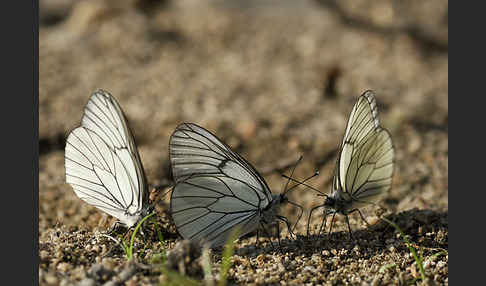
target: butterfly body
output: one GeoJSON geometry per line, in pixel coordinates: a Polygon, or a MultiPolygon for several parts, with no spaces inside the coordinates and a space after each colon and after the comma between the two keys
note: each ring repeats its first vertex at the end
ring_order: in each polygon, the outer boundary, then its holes
{"type": "Polygon", "coordinates": [[[173,176],[175,183],[171,196],[170,205],[170,212],[178,232],[184,239],[188,239],[202,243],[208,243],[213,248],[224,245],[234,230],[238,229],[239,237],[274,223],[283,217],[278,215],[279,208],[286,200],[286,195],[272,194],[264,179],[248,161],[234,151],[209,131],[193,123],[182,123],[176,128],[171,137],[169,145],[169,152],[173,176]]]}
{"type": "Polygon", "coordinates": [[[285,203],[287,202],[287,197],[283,194],[273,194],[271,203],[269,204],[261,211],[260,215],[260,219],[262,223],[266,225],[270,225],[276,222],[276,219],[281,206],[285,203]]]}
{"type": "Polygon", "coordinates": [[[361,218],[366,222],[359,208],[375,203],[391,186],[394,161],[394,149],[389,132],[381,127],[379,123],[376,100],[373,91],[366,91],[359,97],[350,114],[334,172],[331,194],[327,195],[323,204],[313,207],[310,212],[307,231],[309,235],[309,226],[312,213],[317,208],[324,207],[326,211],[321,225],[320,232],[328,214],[333,214],[330,231],[331,231],[335,213],[339,213],[345,216],[350,234],[351,230],[348,219],[349,214],[356,211],[360,214],[361,218]]]}
{"type": "Polygon", "coordinates": [[[339,190],[336,190],[331,193],[331,195],[327,196],[324,202],[324,206],[329,210],[333,212],[339,213],[344,215],[348,213],[346,212],[351,209],[353,204],[353,201],[349,199],[349,196],[345,193],[339,190]]]}

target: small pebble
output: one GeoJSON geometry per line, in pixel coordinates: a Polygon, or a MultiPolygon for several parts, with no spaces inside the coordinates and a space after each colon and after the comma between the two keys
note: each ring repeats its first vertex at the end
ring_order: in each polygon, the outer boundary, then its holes
{"type": "Polygon", "coordinates": [[[66,273],[67,272],[71,269],[72,269],[72,265],[68,263],[64,262],[57,264],[57,269],[62,272],[66,273]]]}
{"type": "Polygon", "coordinates": [[[56,285],[59,283],[57,277],[51,274],[46,274],[44,278],[47,284],[56,285]]]}

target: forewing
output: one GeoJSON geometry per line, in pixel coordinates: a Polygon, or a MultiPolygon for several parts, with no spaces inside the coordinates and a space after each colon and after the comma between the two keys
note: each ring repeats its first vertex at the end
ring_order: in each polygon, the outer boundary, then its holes
{"type": "Polygon", "coordinates": [[[189,123],[183,123],[178,126],[170,138],[169,150],[173,176],[176,184],[192,176],[223,176],[231,178],[236,181],[242,182],[242,185],[247,185],[251,187],[251,192],[256,194],[262,202],[261,206],[264,207],[271,201],[271,193],[266,183],[259,173],[255,170],[251,164],[207,130],[195,124],[189,123]]]}
{"type": "Polygon", "coordinates": [[[98,90],[92,95],[85,108],[81,126],[97,134],[106,144],[109,148],[120,160],[127,170],[128,178],[136,188],[129,190],[133,192],[136,199],[135,203],[138,212],[147,204],[148,198],[148,189],[145,174],[132,133],[128,126],[126,118],[120,106],[114,97],[106,91],[98,90]]]}
{"type": "Polygon", "coordinates": [[[373,91],[367,91],[361,95],[358,100],[354,106],[349,118],[342,144],[342,146],[347,142],[358,142],[362,140],[370,131],[379,127],[379,122],[376,101],[373,91]]]}
{"type": "Polygon", "coordinates": [[[239,226],[240,236],[252,231],[258,226],[259,218],[258,216],[262,201],[255,190],[253,186],[247,183],[224,175],[214,175],[193,175],[176,184],[171,195],[171,215],[179,233],[183,238],[197,241],[210,243],[211,247],[216,247],[226,242],[233,229],[239,226]]]}
{"type": "Polygon", "coordinates": [[[341,147],[341,151],[339,156],[334,179],[334,189],[339,189],[346,192],[354,198],[360,200],[371,202],[375,200],[381,194],[390,188],[393,171],[394,154],[394,150],[391,138],[388,132],[379,126],[378,116],[376,102],[373,92],[369,91],[360,96],[351,113],[341,147]]]}

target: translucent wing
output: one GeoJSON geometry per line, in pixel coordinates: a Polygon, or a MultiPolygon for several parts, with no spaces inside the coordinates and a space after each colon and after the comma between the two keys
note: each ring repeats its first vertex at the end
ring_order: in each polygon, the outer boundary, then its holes
{"type": "Polygon", "coordinates": [[[134,140],[120,106],[110,94],[99,89],[92,95],[85,108],[81,126],[72,131],[68,137],[65,150],[66,182],[71,184],[75,192],[81,199],[90,204],[97,207],[118,219],[129,227],[136,223],[143,208],[147,206],[148,194],[145,175],[134,140]]]}
{"type": "Polygon", "coordinates": [[[251,186],[231,177],[216,175],[194,175],[178,183],[174,188],[171,198],[171,214],[174,222],[180,235],[186,239],[209,242],[213,248],[224,244],[227,240],[231,230],[236,226],[240,226],[240,234],[243,235],[254,230],[258,225],[259,198],[255,194],[251,186]]]}
{"type": "Polygon", "coordinates": [[[105,143],[109,145],[111,149],[116,150],[118,155],[123,158],[122,162],[126,162],[126,166],[130,173],[130,176],[138,187],[136,190],[139,204],[140,207],[148,201],[148,189],[145,174],[135,142],[131,131],[128,126],[126,118],[120,106],[114,97],[106,91],[99,90],[94,93],[86,106],[82,120],[82,126],[93,131],[101,137],[105,143]]]}
{"type": "Polygon", "coordinates": [[[249,184],[265,206],[271,199],[271,193],[266,183],[259,173],[255,170],[253,166],[209,131],[193,123],[182,123],[175,130],[170,139],[169,149],[173,176],[176,183],[194,175],[222,175],[234,178],[245,184],[249,184]]]}
{"type": "Polygon", "coordinates": [[[393,173],[394,151],[390,135],[387,131],[379,126],[378,116],[376,103],[374,95],[372,91],[368,91],[360,96],[352,111],[348,122],[336,168],[334,179],[334,189],[344,191],[355,199],[370,202],[376,200],[378,196],[390,188],[393,173]]]}
{"type": "Polygon", "coordinates": [[[259,220],[258,213],[268,205],[272,199],[271,192],[263,179],[253,167],[243,158],[232,150],[215,136],[205,129],[192,123],[183,123],[177,127],[171,137],[169,146],[173,177],[176,183],[171,196],[171,214],[181,236],[187,239],[204,240],[210,242],[213,247],[225,242],[231,230],[238,225],[242,227],[242,235],[251,231],[258,225],[259,220]]]}

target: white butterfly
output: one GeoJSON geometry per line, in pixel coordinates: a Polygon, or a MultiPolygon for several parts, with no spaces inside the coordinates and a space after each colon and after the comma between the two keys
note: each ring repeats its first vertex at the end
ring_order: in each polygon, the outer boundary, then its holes
{"type": "MultiPolygon", "coordinates": [[[[323,219],[323,225],[327,215],[333,213],[330,230],[331,232],[335,214],[339,213],[345,216],[350,236],[352,231],[349,224],[348,215],[353,212],[358,211],[362,219],[367,223],[359,208],[369,204],[374,204],[379,198],[384,193],[391,187],[394,161],[394,149],[390,134],[379,125],[377,107],[373,91],[365,91],[358,99],[350,115],[342,143],[335,170],[331,194],[327,196],[323,204],[311,209],[308,221],[307,234],[309,234],[309,225],[312,213],[316,208],[326,207],[326,214],[323,219]]],[[[322,229],[322,225],[319,234],[322,229]]]]}
{"type": "Polygon", "coordinates": [[[173,175],[175,183],[171,196],[170,205],[170,212],[179,234],[185,239],[209,243],[212,248],[223,245],[227,241],[233,229],[238,228],[240,237],[261,227],[264,231],[266,226],[272,224],[278,219],[288,222],[285,217],[278,215],[278,211],[281,204],[288,201],[285,192],[281,194],[272,194],[264,179],[254,168],[251,164],[207,130],[193,123],[182,123],[176,129],[170,139],[169,149],[173,175]]]}
{"type": "Polygon", "coordinates": [[[148,188],[145,175],[136,146],[135,142],[122,110],[120,106],[113,96],[107,92],[100,89],[93,93],[84,110],[81,125],[72,131],[68,136],[65,151],[66,182],[72,186],[77,196],[85,202],[98,208],[116,218],[130,228],[151,211],[148,199],[148,188]]]}

